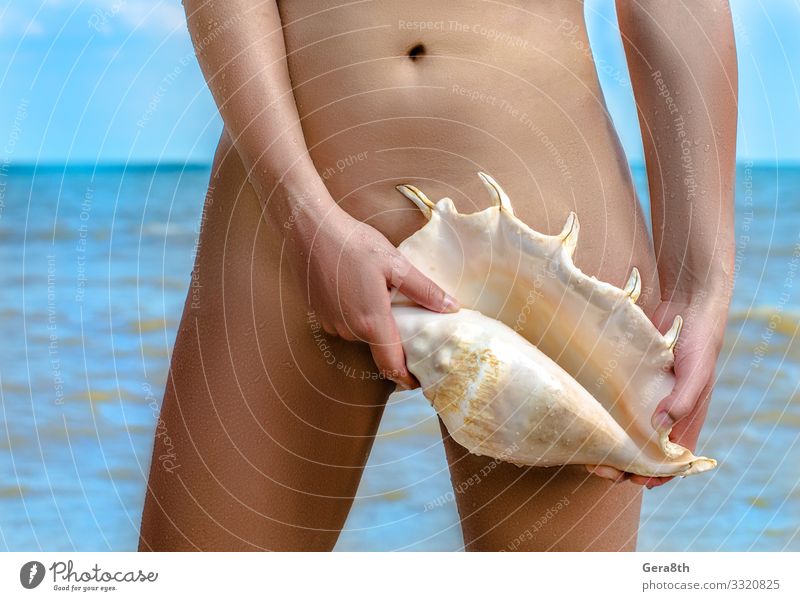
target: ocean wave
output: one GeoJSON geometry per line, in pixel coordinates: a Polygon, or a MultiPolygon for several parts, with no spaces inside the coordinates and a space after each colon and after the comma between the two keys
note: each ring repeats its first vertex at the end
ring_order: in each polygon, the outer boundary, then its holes
{"type": "Polygon", "coordinates": [[[790,308],[766,305],[762,305],[748,308],[732,308],[729,314],[729,322],[751,323],[755,323],[766,328],[770,328],[776,332],[788,336],[793,337],[798,334],[798,328],[800,328],[800,310],[790,308]]]}

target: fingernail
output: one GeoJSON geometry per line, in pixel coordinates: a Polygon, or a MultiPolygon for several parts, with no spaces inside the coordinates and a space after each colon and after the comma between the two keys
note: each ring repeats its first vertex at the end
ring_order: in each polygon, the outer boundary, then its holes
{"type": "Polygon", "coordinates": [[[674,424],[673,420],[666,411],[660,411],[653,416],[651,423],[655,430],[661,433],[666,432],[670,430],[674,424]]]}
{"type": "Polygon", "coordinates": [[[608,466],[599,465],[594,467],[592,473],[598,477],[617,482],[619,477],[618,470],[615,469],[608,466]]]}
{"type": "Polygon", "coordinates": [[[460,305],[458,301],[453,297],[448,294],[445,294],[443,303],[444,305],[444,312],[456,312],[460,309],[460,305]]]}
{"type": "Polygon", "coordinates": [[[410,389],[407,384],[406,385],[403,381],[392,378],[387,378],[389,379],[394,383],[396,387],[396,391],[403,391],[408,390],[410,389]]]}

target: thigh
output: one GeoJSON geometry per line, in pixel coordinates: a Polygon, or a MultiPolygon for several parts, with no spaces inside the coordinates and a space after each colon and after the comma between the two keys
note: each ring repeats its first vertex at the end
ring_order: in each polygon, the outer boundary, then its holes
{"type": "Polygon", "coordinates": [[[628,482],[617,484],[589,474],[582,466],[565,466],[557,468],[523,468],[471,454],[451,439],[442,424],[442,431],[464,537],[465,549],[478,551],[635,551],[641,505],[642,487],[628,482]]]}
{"type": "Polygon", "coordinates": [[[218,151],[205,208],[196,264],[174,350],[161,415],[157,427],[150,477],[143,518],[140,548],[162,550],[257,550],[332,549],[354,498],[390,388],[386,382],[372,379],[374,368],[367,347],[328,337],[314,320],[280,257],[280,239],[267,229],[238,157],[222,142],[218,151]]]}

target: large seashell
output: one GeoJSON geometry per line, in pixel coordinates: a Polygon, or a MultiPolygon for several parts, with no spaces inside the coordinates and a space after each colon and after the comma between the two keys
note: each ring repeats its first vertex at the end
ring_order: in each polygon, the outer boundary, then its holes
{"type": "Polygon", "coordinates": [[[400,245],[399,250],[421,271],[458,299],[465,308],[454,314],[439,314],[415,306],[399,293],[393,300],[393,313],[401,333],[408,366],[454,440],[472,452],[522,465],[551,466],[570,464],[602,465],[645,476],[689,475],[714,468],[715,460],[694,455],[687,449],[669,440],[669,431],[656,432],[650,420],[658,404],[674,388],[673,351],[682,323],[678,317],[669,332],[663,336],[636,304],[642,285],[635,267],[624,290],[581,273],[572,261],[579,230],[578,218],[571,213],[560,235],[538,234],[515,216],[508,196],[490,176],[479,173],[497,205],[473,214],[459,214],[448,197],[434,204],[420,190],[406,184],[397,188],[420,208],[429,222],[400,245]]]}

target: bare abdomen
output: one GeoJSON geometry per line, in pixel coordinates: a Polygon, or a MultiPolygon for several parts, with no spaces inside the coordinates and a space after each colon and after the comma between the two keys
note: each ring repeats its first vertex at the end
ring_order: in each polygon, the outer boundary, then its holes
{"type": "Polygon", "coordinates": [[[654,262],[642,215],[629,179],[626,162],[608,118],[588,47],[580,4],[519,2],[516,7],[478,2],[367,2],[332,8],[330,2],[302,1],[282,2],[281,9],[291,78],[304,132],[314,163],[334,197],[350,214],[375,226],[397,244],[423,224],[416,210],[393,189],[398,183],[414,183],[435,200],[449,195],[461,212],[482,209],[490,202],[475,173],[480,169],[493,175],[514,199],[520,217],[538,231],[557,232],[570,210],[576,211],[584,225],[577,262],[585,271],[621,285],[633,264],[642,271],[646,287],[654,288],[654,262]]]}

